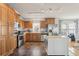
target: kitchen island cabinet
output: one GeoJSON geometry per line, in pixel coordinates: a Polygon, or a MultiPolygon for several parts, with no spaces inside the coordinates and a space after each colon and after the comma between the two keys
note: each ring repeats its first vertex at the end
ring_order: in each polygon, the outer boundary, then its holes
{"type": "Polygon", "coordinates": [[[66,41],[68,41],[65,37],[59,36],[48,36],[48,53],[47,51],[48,55],[64,55],[65,56],[66,55],[67,57],[68,53],[68,42],[66,41]]]}

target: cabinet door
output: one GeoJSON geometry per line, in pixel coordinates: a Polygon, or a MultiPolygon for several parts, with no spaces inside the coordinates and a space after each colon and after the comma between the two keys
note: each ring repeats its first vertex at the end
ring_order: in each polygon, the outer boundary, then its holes
{"type": "Polygon", "coordinates": [[[0,5],[0,25],[2,25],[2,7],[0,5]]]}
{"type": "Polygon", "coordinates": [[[32,28],[32,21],[29,21],[29,28],[32,28]]]}
{"type": "Polygon", "coordinates": [[[2,8],[2,25],[8,25],[7,22],[7,8],[8,7],[4,6],[2,8]]]}
{"type": "Polygon", "coordinates": [[[25,33],[24,38],[24,42],[32,41],[31,40],[31,33],[25,33]]]}
{"type": "Polygon", "coordinates": [[[41,28],[46,28],[47,26],[47,22],[45,21],[41,21],[40,23],[41,27],[40,25],[41,28]]]}
{"type": "Polygon", "coordinates": [[[6,52],[9,52],[10,50],[10,41],[9,36],[5,37],[7,38],[6,41],[6,52]]]}
{"type": "Polygon", "coordinates": [[[25,28],[32,28],[32,21],[26,21],[24,24],[25,28]]]}
{"type": "Polygon", "coordinates": [[[61,39],[57,38],[55,41],[55,46],[54,44],[55,48],[54,46],[55,51],[55,55],[68,55],[67,53],[68,49],[67,51],[68,46],[67,48],[67,43],[66,39],[62,38],[61,39]]]}
{"type": "Polygon", "coordinates": [[[16,37],[17,36],[9,36],[10,42],[10,50],[14,50],[15,49],[17,44],[16,37]]]}
{"type": "Polygon", "coordinates": [[[54,43],[55,43],[54,47],[55,51],[54,50],[55,54],[56,55],[63,55],[63,51],[65,51],[61,48],[63,48],[63,43],[61,39],[55,39],[54,43]],[[61,41],[61,42],[60,43],[60,41],[61,41]]]}
{"type": "Polygon", "coordinates": [[[20,18],[20,22],[19,23],[22,28],[23,28],[24,24],[23,26],[23,22],[20,18]]]}
{"type": "Polygon", "coordinates": [[[2,38],[2,48],[1,46],[2,50],[2,55],[5,55],[6,53],[6,45],[5,47],[6,43],[5,41],[6,37],[4,35],[2,38]]]}
{"type": "Polygon", "coordinates": [[[15,29],[11,26],[8,27],[9,33],[7,34],[12,35],[13,35],[14,30],[15,29]]]}
{"type": "Polygon", "coordinates": [[[8,12],[8,22],[9,26],[13,26],[14,24],[14,14],[13,10],[9,9],[8,12]]]}
{"type": "Polygon", "coordinates": [[[2,26],[0,24],[0,37],[2,34],[2,26]]]}
{"type": "Polygon", "coordinates": [[[48,24],[55,24],[55,18],[48,18],[46,19],[48,24]]]}
{"type": "Polygon", "coordinates": [[[12,36],[10,36],[10,40],[11,44],[10,43],[11,46],[10,47],[12,51],[14,48],[14,40],[12,36]]]}
{"type": "Polygon", "coordinates": [[[48,38],[48,55],[55,55],[55,48],[54,50],[55,46],[55,39],[50,38],[49,40],[48,38]]]}
{"type": "Polygon", "coordinates": [[[7,35],[8,34],[8,30],[7,26],[3,26],[2,24],[2,35],[7,35]]]}
{"type": "Polygon", "coordinates": [[[17,37],[15,36],[13,36],[13,40],[14,38],[13,42],[15,42],[13,44],[15,50],[17,46],[17,37]]]}
{"type": "Polygon", "coordinates": [[[0,57],[2,54],[2,41],[0,36],[0,57]]]}
{"type": "Polygon", "coordinates": [[[39,33],[32,33],[32,35],[31,33],[32,37],[31,41],[41,41],[41,34],[39,33]]]}
{"type": "Polygon", "coordinates": [[[17,37],[15,36],[13,36],[13,48],[16,49],[17,45],[17,37]]]}

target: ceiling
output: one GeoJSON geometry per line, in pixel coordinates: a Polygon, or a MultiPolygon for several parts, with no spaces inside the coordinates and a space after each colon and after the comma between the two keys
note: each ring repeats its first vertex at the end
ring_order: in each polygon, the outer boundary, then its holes
{"type": "Polygon", "coordinates": [[[51,18],[49,17],[53,18],[66,19],[79,19],[79,4],[77,3],[9,3],[9,5],[15,9],[15,10],[19,12],[19,14],[25,18],[51,18]]]}

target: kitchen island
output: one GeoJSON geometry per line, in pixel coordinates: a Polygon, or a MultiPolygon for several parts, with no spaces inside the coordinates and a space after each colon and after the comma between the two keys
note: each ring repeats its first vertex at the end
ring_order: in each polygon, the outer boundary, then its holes
{"type": "Polygon", "coordinates": [[[67,41],[66,37],[62,36],[48,36],[48,50],[47,51],[48,55],[64,55],[62,56],[68,55],[68,41],[67,43],[68,39],[67,41]]]}

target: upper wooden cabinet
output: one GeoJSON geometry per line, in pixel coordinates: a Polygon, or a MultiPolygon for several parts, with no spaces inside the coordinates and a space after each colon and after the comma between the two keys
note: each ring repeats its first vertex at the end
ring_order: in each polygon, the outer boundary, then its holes
{"type": "Polygon", "coordinates": [[[2,35],[7,35],[8,33],[8,26],[2,26],[2,35]]]}
{"type": "Polygon", "coordinates": [[[46,18],[47,23],[50,24],[55,24],[55,18],[46,18]]]}
{"type": "Polygon", "coordinates": [[[46,18],[45,21],[40,21],[40,27],[43,28],[47,28],[48,26],[48,24],[55,24],[55,18],[46,18]]]}
{"type": "Polygon", "coordinates": [[[11,25],[9,26],[14,25],[14,19],[15,19],[14,15],[14,11],[9,8],[8,11],[8,24],[11,25]]]}
{"type": "Polygon", "coordinates": [[[0,25],[2,25],[2,7],[0,5],[0,25]]]}
{"type": "Polygon", "coordinates": [[[24,25],[26,29],[27,28],[32,28],[32,21],[25,21],[24,25]]]}
{"type": "Polygon", "coordinates": [[[1,5],[0,3],[0,25],[7,25],[7,13],[8,9],[5,5],[1,5]]]}
{"type": "Polygon", "coordinates": [[[24,22],[26,21],[21,20],[19,21],[20,27],[24,28],[24,22]]]}
{"type": "Polygon", "coordinates": [[[46,20],[44,21],[40,21],[40,28],[46,28],[47,27],[47,23],[46,20]]]}

